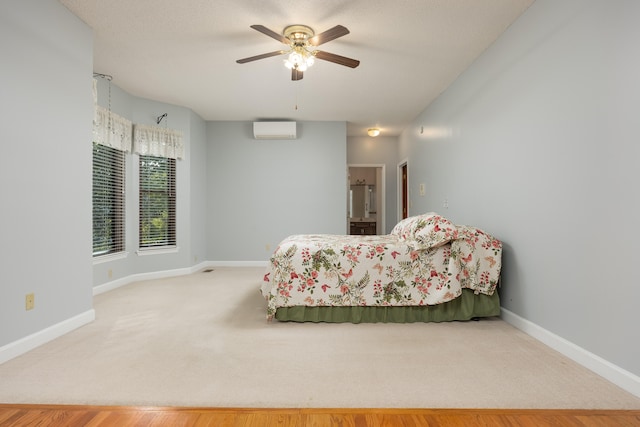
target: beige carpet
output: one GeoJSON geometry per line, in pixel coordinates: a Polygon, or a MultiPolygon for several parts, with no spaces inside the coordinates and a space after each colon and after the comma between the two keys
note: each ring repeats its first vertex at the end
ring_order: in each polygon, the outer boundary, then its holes
{"type": "Polygon", "coordinates": [[[639,399],[496,318],[479,321],[432,324],[300,324],[265,321],[265,303],[258,291],[264,268],[217,268],[212,272],[131,284],[95,297],[96,321],[0,366],[0,403],[37,403],[251,407],[557,408],[640,409],[639,399]]]}

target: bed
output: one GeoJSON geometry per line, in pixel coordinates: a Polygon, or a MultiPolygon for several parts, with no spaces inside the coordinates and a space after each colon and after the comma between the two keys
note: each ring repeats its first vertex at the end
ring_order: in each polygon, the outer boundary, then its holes
{"type": "Polygon", "coordinates": [[[310,234],[289,236],[280,243],[270,258],[260,289],[267,302],[267,320],[306,322],[396,322],[436,322],[474,319],[500,315],[500,305],[497,287],[500,278],[502,242],[477,227],[455,224],[441,215],[432,212],[407,218],[399,222],[388,235],[367,236],[310,234]]]}

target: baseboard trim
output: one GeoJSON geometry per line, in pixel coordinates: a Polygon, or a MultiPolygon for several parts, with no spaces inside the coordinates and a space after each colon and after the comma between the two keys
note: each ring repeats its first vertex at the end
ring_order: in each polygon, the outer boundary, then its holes
{"type": "Polygon", "coordinates": [[[213,262],[209,262],[207,266],[214,267],[268,267],[268,261],[215,261],[213,262]]]}
{"type": "Polygon", "coordinates": [[[207,267],[209,263],[204,262],[191,267],[176,269],[133,274],[119,279],[96,286],[93,289],[93,296],[98,295],[138,281],[151,280],[191,274],[207,267]]]}
{"type": "Polygon", "coordinates": [[[168,270],[145,273],[139,273],[127,276],[123,278],[93,287],[93,296],[133,283],[146,280],[152,280],[191,274],[197,270],[192,271],[188,268],[180,269],[168,270]]]}
{"type": "Polygon", "coordinates": [[[633,374],[557,335],[525,319],[506,309],[501,308],[501,318],[506,322],[583,366],[638,397],[640,397],[640,377],[633,374]]]}
{"type": "Polygon", "coordinates": [[[191,267],[185,268],[134,274],[109,282],[100,285],[94,286],[93,291],[94,296],[113,290],[125,285],[145,280],[151,280],[191,274],[209,267],[267,267],[267,261],[206,261],[191,267]]]}
{"type": "Polygon", "coordinates": [[[80,314],[39,331],[35,333],[8,344],[0,348],[0,364],[26,353],[46,343],[64,335],[95,320],[95,312],[93,308],[80,314]]]}

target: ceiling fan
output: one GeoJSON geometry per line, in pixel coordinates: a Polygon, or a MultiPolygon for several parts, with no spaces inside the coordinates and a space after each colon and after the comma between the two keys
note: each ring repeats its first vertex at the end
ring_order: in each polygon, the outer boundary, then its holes
{"type": "Polygon", "coordinates": [[[288,54],[288,56],[285,60],[285,66],[291,69],[291,79],[295,81],[303,79],[303,73],[309,66],[313,65],[315,58],[331,62],[348,67],[355,68],[359,65],[360,61],[350,58],[318,50],[314,50],[315,47],[348,34],[349,30],[345,26],[338,25],[326,31],[316,35],[310,27],[303,25],[292,25],[285,28],[282,35],[262,25],[251,25],[252,28],[288,46],[289,50],[279,50],[263,54],[237,60],[236,62],[241,64],[274,56],[288,54]]]}

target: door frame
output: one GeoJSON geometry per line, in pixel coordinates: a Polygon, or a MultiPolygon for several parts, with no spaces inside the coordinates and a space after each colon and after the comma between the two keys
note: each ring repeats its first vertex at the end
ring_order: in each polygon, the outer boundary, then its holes
{"type": "Polygon", "coordinates": [[[410,199],[409,198],[409,170],[408,159],[404,159],[398,163],[397,170],[397,217],[399,221],[409,216],[410,199]],[[403,169],[406,169],[406,184],[405,186],[402,179],[403,175],[403,169]],[[406,216],[404,210],[402,209],[406,209],[406,216]]]}

